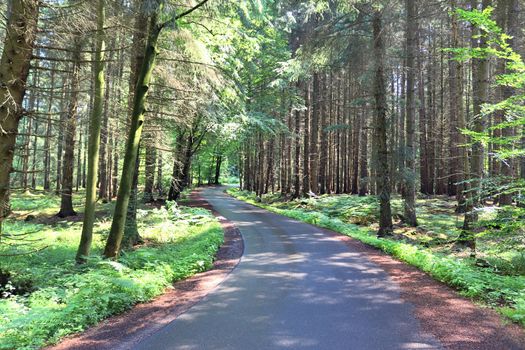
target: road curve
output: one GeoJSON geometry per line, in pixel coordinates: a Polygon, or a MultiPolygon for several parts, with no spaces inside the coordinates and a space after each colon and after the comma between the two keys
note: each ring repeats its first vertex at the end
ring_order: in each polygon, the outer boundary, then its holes
{"type": "Polygon", "coordinates": [[[191,309],[156,333],[137,344],[133,349],[147,349],[222,350],[232,349],[247,350],[270,349],[354,349],[358,350],[415,349],[442,349],[439,341],[432,336],[421,331],[419,323],[413,314],[413,306],[401,299],[399,288],[382,269],[373,263],[363,254],[352,249],[338,240],[325,234],[321,229],[255,207],[225,195],[219,187],[203,190],[202,196],[222,215],[236,224],[244,237],[245,252],[238,266],[219,287],[191,309]]]}

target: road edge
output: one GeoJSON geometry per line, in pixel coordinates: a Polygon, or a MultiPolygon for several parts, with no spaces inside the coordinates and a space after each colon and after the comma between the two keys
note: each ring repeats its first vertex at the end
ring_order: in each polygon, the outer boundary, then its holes
{"type": "Polygon", "coordinates": [[[201,196],[201,189],[196,189],[190,193],[188,206],[204,208],[210,210],[219,221],[224,232],[224,241],[217,252],[212,269],[195,275],[186,279],[175,282],[165,293],[148,302],[138,304],[124,313],[113,316],[82,332],[65,338],[59,343],[55,345],[44,347],[43,350],[63,350],[67,349],[84,350],[122,350],[129,349],[137,343],[160,330],[184,313],[216,289],[238,265],[244,253],[244,241],[240,230],[230,221],[221,215],[201,196]]]}
{"type": "Polygon", "coordinates": [[[232,195],[225,191],[224,193],[232,198],[248,204],[255,208],[265,210],[273,214],[283,216],[304,224],[316,227],[329,237],[338,240],[352,250],[365,256],[373,263],[385,271],[393,282],[399,286],[401,299],[413,305],[415,318],[419,321],[422,333],[434,336],[445,349],[456,350],[525,350],[525,330],[516,324],[508,322],[496,311],[478,304],[467,298],[462,296],[451,287],[435,279],[420,269],[399,260],[377,248],[342,233],[309,223],[274,212],[256,204],[244,201],[232,195]]]}

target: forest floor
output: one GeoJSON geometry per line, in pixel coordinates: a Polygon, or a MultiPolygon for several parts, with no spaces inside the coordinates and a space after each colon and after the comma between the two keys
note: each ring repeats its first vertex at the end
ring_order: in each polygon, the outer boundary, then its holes
{"type": "MultiPolygon", "coordinates": [[[[60,219],[55,216],[59,209],[60,200],[58,196],[40,193],[14,193],[11,197],[13,213],[4,223],[4,232],[0,246],[0,349],[33,349],[57,341],[67,335],[78,332],[111,315],[123,312],[137,303],[149,300],[163,293],[173,282],[206,270],[213,266],[213,259],[223,240],[223,231],[220,224],[209,210],[171,205],[167,208],[156,205],[140,205],[137,214],[139,231],[145,243],[131,251],[123,253],[118,262],[107,261],[100,258],[111,223],[112,202],[98,205],[91,259],[84,266],[77,266],[74,261],[82,225],[82,213],[75,217],[60,219]]],[[[84,200],[82,193],[74,193],[74,208],[81,208],[84,200]]]]}
{"type": "Polygon", "coordinates": [[[463,216],[456,213],[454,201],[445,197],[417,199],[417,207],[419,226],[415,228],[405,226],[399,219],[403,211],[401,198],[392,198],[393,215],[396,219],[393,237],[382,239],[376,237],[378,212],[378,202],[374,196],[361,197],[352,195],[327,195],[314,198],[289,200],[277,194],[269,194],[259,198],[253,193],[229,188],[228,193],[238,198],[271,211],[342,233],[378,248],[399,259],[417,267],[439,280],[457,289],[461,294],[493,307],[513,321],[525,325],[525,230],[523,209],[488,207],[479,212],[480,222],[476,230],[476,257],[471,256],[472,251],[457,243],[463,216]]]}

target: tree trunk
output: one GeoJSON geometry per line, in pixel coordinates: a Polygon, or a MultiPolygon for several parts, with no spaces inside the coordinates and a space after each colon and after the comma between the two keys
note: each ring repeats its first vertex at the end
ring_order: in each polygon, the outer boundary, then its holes
{"type": "Polygon", "coordinates": [[[145,105],[156,57],[158,52],[157,47],[158,38],[162,28],[157,22],[157,15],[156,11],[151,15],[150,28],[143,63],[138,77],[133,100],[133,111],[131,117],[131,123],[126,143],[126,149],[120,184],[111,228],[105,248],[104,252],[104,256],[108,258],[114,258],[118,256],[122,239],[123,238],[128,204],[131,195],[132,183],[141,135],[144,121],[145,105]]]}
{"type": "Polygon", "coordinates": [[[155,187],[158,197],[163,197],[164,195],[163,178],[163,164],[162,151],[158,150],[157,153],[157,179],[155,187]]]}
{"type": "Polygon", "coordinates": [[[419,130],[420,152],[420,192],[426,195],[431,195],[430,181],[429,160],[430,162],[429,149],[429,143],[428,130],[427,126],[429,117],[429,106],[426,106],[424,73],[423,60],[424,58],[420,56],[418,59],[418,77],[419,79],[417,88],[418,92],[419,106],[419,130]]]}
{"type": "Polygon", "coordinates": [[[387,142],[387,105],[386,96],[387,94],[384,73],[384,57],[385,53],[384,42],[384,31],[382,23],[382,15],[379,10],[375,10],[373,17],[373,30],[374,48],[373,53],[375,61],[374,84],[374,94],[376,114],[375,136],[374,138],[377,145],[377,162],[378,192],[380,203],[380,218],[378,236],[381,237],[392,233],[393,228],[390,201],[390,196],[391,186],[389,176],[389,168],[387,142]]]}
{"type": "MultiPolygon", "coordinates": [[[[472,125],[474,131],[480,133],[484,131],[485,123],[485,119],[481,113],[482,105],[488,102],[489,80],[489,61],[486,57],[472,58],[472,65],[473,77],[472,81],[473,95],[473,113],[474,113],[472,125]]],[[[466,230],[470,229],[470,224],[478,219],[474,208],[480,204],[481,186],[481,180],[483,175],[484,161],[484,152],[482,142],[474,142],[472,145],[472,155],[470,159],[470,177],[471,183],[470,200],[467,204],[467,211],[464,220],[463,228],[466,230]]],[[[487,47],[487,41],[485,37],[481,36],[478,43],[474,36],[480,32],[472,26],[472,48],[478,47],[483,49],[487,47]]],[[[484,10],[491,5],[491,0],[482,0],[482,6],[484,10]]],[[[477,8],[478,0],[473,0],[471,3],[472,8],[477,8]]]]}
{"type": "Polygon", "coordinates": [[[322,99],[320,102],[321,107],[320,112],[321,116],[320,135],[320,146],[319,169],[319,182],[320,186],[319,191],[321,195],[327,193],[328,154],[328,140],[329,134],[326,130],[328,123],[328,107],[329,109],[328,100],[328,86],[327,77],[326,73],[322,73],[321,90],[320,94],[322,99]]]}
{"type": "Polygon", "coordinates": [[[312,104],[312,118],[310,127],[311,131],[310,148],[310,165],[309,167],[311,171],[310,176],[311,185],[310,186],[313,193],[319,193],[318,166],[319,159],[318,154],[318,145],[319,133],[318,135],[319,125],[320,98],[319,87],[320,84],[319,79],[319,73],[313,73],[313,89],[311,102],[312,104]]]}
{"type": "Polygon", "coordinates": [[[140,165],[140,140],[139,145],[137,151],[137,155],[134,164],[133,174],[129,200],[126,212],[126,217],[125,222],[124,233],[122,241],[122,246],[127,249],[131,249],[135,245],[142,242],[138,229],[136,217],[137,212],[138,200],[138,177],[140,165]]]}
{"type": "Polygon", "coordinates": [[[145,182],[143,194],[143,202],[149,203],[154,201],[153,191],[154,187],[155,174],[156,156],[156,150],[155,146],[151,144],[153,141],[151,137],[147,137],[145,141],[149,143],[146,145],[145,164],[145,182]]]}
{"type": "MultiPolygon", "coordinates": [[[[301,144],[300,140],[301,124],[301,112],[298,108],[294,111],[295,115],[295,128],[293,137],[294,143],[295,154],[294,155],[294,197],[298,199],[301,195],[301,185],[300,164],[301,144]]],[[[302,91],[302,84],[298,82],[296,85],[298,92],[302,91]]]]}
{"type": "Polygon", "coordinates": [[[103,111],[103,98],[105,93],[104,70],[104,61],[105,39],[104,31],[105,15],[105,0],[98,0],[97,5],[97,27],[96,44],[94,66],[94,97],[89,126],[90,126],[88,148],[86,186],[86,196],[83,223],[81,238],[76,257],[77,263],[82,263],[89,254],[92,241],[93,226],[95,217],[96,195],[96,187],[98,171],[98,163],[100,142],[101,124],[101,119],[103,111]]]}
{"type": "Polygon", "coordinates": [[[406,60],[406,145],[404,154],[405,156],[405,168],[403,172],[403,191],[402,191],[404,202],[404,220],[407,225],[412,226],[417,226],[417,222],[415,205],[416,189],[415,182],[416,178],[415,167],[415,158],[416,154],[415,143],[416,106],[415,95],[415,84],[416,70],[415,57],[417,53],[417,30],[418,30],[416,0],[406,0],[405,4],[407,13],[406,40],[406,47],[407,51],[406,60]]]}
{"type": "Polygon", "coordinates": [[[67,146],[64,153],[62,166],[61,187],[61,201],[60,210],[57,216],[62,218],[76,215],[72,202],[73,176],[75,162],[74,155],[78,104],[79,100],[81,59],[81,52],[82,46],[80,37],[76,37],[74,47],[72,59],[73,65],[71,76],[71,87],[67,117],[65,121],[64,142],[67,146]]]}
{"type": "Polygon", "coordinates": [[[302,189],[304,197],[305,195],[306,197],[311,190],[310,187],[310,134],[309,136],[310,130],[311,111],[310,100],[310,83],[305,81],[304,88],[305,109],[304,122],[303,149],[303,185],[302,189]]]}
{"type": "Polygon", "coordinates": [[[45,137],[44,144],[44,181],[43,185],[44,191],[49,191],[51,187],[50,179],[51,167],[51,155],[50,150],[51,144],[52,122],[51,116],[53,103],[55,78],[55,73],[53,68],[50,73],[50,89],[48,105],[47,110],[48,115],[47,120],[45,137]]]}
{"type": "Polygon", "coordinates": [[[37,28],[38,13],[40,1],[34,0],[14,0],[10,2],[11,7],[8,15],[3,50],[0,62],[0,100],[2,104],[0,108],[0,154],[0,236],[2,232],[2,222],[9,212],[9,190],[13,159],[18,126],[23,110],[22,104],[26,90],[26,82],[29,72],[32,50],[37,28]]]}
{"type": "Polygon", "coordinates": [[[215,172],[214,183],[215,185],[219,185],[220,183],[220,179],[221,167],[223,159],[223,157],[220,153],[218,156],[217,154],[215,165],[215,172]]]}
{"type": "Polygon", "coordinates": [[[367,116],[363,110],[360,114],[361,128],[361,133],[359,151],[360,152],[359,159],[359,190],[358,192],[359,196],[366,196],[368,192],[369,173],[368,170],[368,121],[367,116]]]}
{"type": "MultiPolygon", "coordinates": [[[[103,106],[103,111],[102,115],[100,137],[99,145],[98,172],[98,179],[99,185],[98,198],[102,200],[103,203],[107,203],[109,198],[108,191],[108,169],[107,165],[109,121],[109,111],[110,107],[109,96],[109,89],[105,89],[105,93],[103,106]]],[[[111,55],[107,58],[111,61],[112,59],[111,55]]],[[[110,74],[106,73],[108,78],[110,74]]]]}
{"type": "MultiPolygon", "coordinates": [[[[501,5],[502,17],[506,18],[507,24],[506,29],[510,37],[508,41],[509,46],[516,52],[516,41],[515,39],[519,31],[518,18],[517,18],[519,7],[518,0],[500,0],[498,7],[501,5]]],[[[515,160],[510,158],[501,163],[501,174],[506,184],[513,180],[515,160]]],[[[511,205],[513,201],[513,193],[502,193],[499,198],[499,205],[511,205]]],[[[501,136],[504,138],[511,138],[515,136],[515,128],[511,126],[510,127],[506,127],[501,130],[501,136]]],[[[501,90],[502,96],[502,100],[506,100],[514,94],[514,89],[505,85],[501,90]]],[[[506,67],[503,66],[504,73],[506,73],[506,67]]],[[[502,119],[507,120],[507,117],[502,119]]],[[[500,26],[504,27],[501,23],[500,26]]]]}

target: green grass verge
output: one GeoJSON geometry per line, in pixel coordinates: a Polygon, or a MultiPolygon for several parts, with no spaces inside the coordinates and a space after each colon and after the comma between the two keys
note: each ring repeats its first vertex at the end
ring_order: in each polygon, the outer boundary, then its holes
{"type": "MultiPolygon", "coordinates": [[[[217,250],[223,240],[223,232],[220,225],[210,212],[203,209],[172,206],[167,209],[143,209],[138,211],[138,222],[141,234],[147,244],[135,250],[123,254],[117,263],[99,258],[109,227],[109,216],[100,217],[96,224],[92,258],[86,265],[79,267],[74,264],[74,258],[81,231],[81,224],[64,221],[53,225],[34,224],[12,219],[5,222],[6,234],[27,232],[28,239],[25,243],[12,246],[4,244],[0,245],[0,270],[9,272],[14,285],[27,285],[32,290],[22,295],[9,295],[9,290],[0,290],[7,298],[0,299],[0,349],[34,349],[59,341],[62,337],[80,331],[112,315],[123,312],[139,302],[147,301],[161,294],[174,282],[210,268],[217,250]],[[43,251],[34,252],[30,249],[47,246],[43,251]],[[28,254],[14,256],[6,255],[24,253],[28,254]]],[[[14,199],[15,210],[29,209],[23,205],[24,199],[14,199]]],[[[43,201],[52,208],[55,199],[41,198],[36,200],[43,201]]],[[[28,201],[31,210],[36,207],[34,201],[28,201]]]]}
{"type": "Polygon", "coordinates": [[[383,251],[426,272],[434,278],[455,288],[463,295],[483,302],[495,308],[511,320],[525,326],[525,278],[521,276],[505,276],[499,275],[489,270],[473,266],[463,260],[437,253],[419,246],[391,239],[379,238],[367,227],[363,227],[353,224],[344,222],[340,219],[318,211],[305,210],[300,208],[284,208],[278,204],[270,204],[256,201],[256,196],[252,193],[235,189],[227,189],[229,194],[239,199],[273,212],[311,224],[332,230],[351,237],[383,251]]]}

